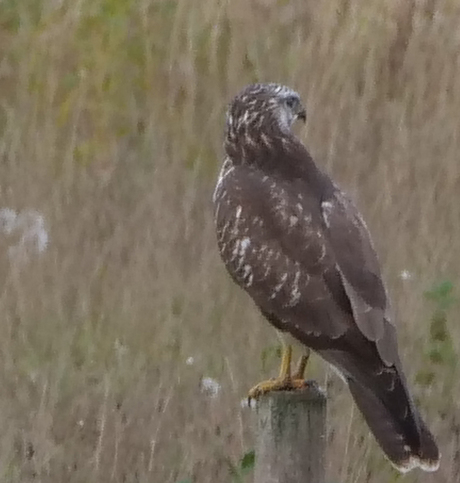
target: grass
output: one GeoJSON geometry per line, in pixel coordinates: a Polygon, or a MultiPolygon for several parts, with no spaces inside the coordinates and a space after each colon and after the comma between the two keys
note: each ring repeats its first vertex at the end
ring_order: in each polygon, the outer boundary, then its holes
{"type": "MultiPolygon", "coordinates": [[[[239,404],[252,384],[277,370],[274,332],[261,319],[246,296],[230,283],[216,252],[210,198],[222,154],[221,145],[226,102],[244,85],[255,80],[284,82],[298,89],[307,105],[308,129],[298,132],[316,158],[357,200],[374,236],[394,303],[402,356],[414,392],[443,450],[443,463],[437,475],[409,474],[405,482],[455,482],[460,472],[460,448],[458,288],[460,249],[460,170],[458,160],[460,144],[460,69],[458,28],[460,9],[453,0],[410,0],[406,2],[339,0],[319,2],[268,0],[237,1],[185,0],[3,0],[0,6],[0,208],[38,211],[44,216],[50,239],[46,252],[19,260],[6,249],[17,244],[20,234],[2,234],[0,257],[2,336],[0,340],[0,481],[86,482],[230,482],[254,444],[250,411],[239,404]],[[222,389],[215,398],[200,389],[203,376],[218,380],[222,389]],[[403,269],[412,276],[402,280],[403,269]]],[[[310,374],[329,386],[330,400],[328,473],[330,481],[400,481],[362,425],[345,388],[315,359],[310,374]],[[344,425],[337,409],[350,415],[351,424],[344,425]]]]}

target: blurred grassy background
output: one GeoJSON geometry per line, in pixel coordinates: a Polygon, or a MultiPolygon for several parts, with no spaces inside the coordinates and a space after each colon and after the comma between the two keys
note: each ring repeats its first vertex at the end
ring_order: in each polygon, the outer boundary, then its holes
{"type": "MultiPolygon", "coordinates": [[[[28,223],[7,225],[3,211],[0,259],[1,296],[0,385],[0,481],[209,483],[239,481],[234,469],[241,457],[253,448],[251,410],[240,405],[250,385],[276,372],[275,333],[227,277],[216,251],[210,200],[220,162],[224,115],[228,100],[250,81],[279,81],[298,89],[306,103],[309,121],[300,134],[316,158],[358,202],[375,238],[398,318],[401,352],[412,388],[443,450],[442,466],[436,475],[409,474],[404,482],[460,482],[460,334],[457,291],[460,272],[460,5],[454,0],[288,0],[1,0],[0,9],[0,207],[28,219],[42,215],[50,242],[42,254],[24,234],[28,223]]],[[[315,358],[309,374],[330,388],[328,481],[343,482],[391,482],[400,481],[367,432],[344,386],[315,358]]]]}

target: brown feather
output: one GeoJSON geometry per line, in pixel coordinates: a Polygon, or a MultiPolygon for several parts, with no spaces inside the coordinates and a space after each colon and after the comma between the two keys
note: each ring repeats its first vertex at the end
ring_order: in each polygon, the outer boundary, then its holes
{"type": "MultiPolygon", "coordinates": [[[[365,224],[354,205],[316,165],[304,147],[291,133],[289,128],[296,115],[287,108],[283,96],[296,96],[293,91],[283,86],[258,84],[249,87],[233,100],[228,110],[225,146],[226,156],[214,194],[215,218],[219,251],[230,275],[252,298],[266,318],[279,329],[289,332],[305,345],[315,350],[341,373],[375,437],[390,460],[403,471],[418,466],[427,471],[435,470],[439,462],[439,452],[432,436],[413,405],[399,359],[395,328],[391,319],[390,306],[380,271],[378,260],[365,224]]],[[[304,112],[299,99],[297,115],[304,112]]]]}

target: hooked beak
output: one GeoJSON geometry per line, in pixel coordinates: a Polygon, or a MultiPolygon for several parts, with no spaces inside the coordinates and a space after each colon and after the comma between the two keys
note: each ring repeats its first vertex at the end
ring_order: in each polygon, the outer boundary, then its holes
{"type": "Polygon", "coordinates": [[[305,124],[306,122],[306,112],[305,108],[302,107],[298,113],[297,114],[297,119],[301,119],[305,124]]]}

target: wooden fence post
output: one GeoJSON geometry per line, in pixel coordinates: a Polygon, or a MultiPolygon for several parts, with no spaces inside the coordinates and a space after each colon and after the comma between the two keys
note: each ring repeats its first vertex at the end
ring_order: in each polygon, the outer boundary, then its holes
{"type": "Polygon", "coordinates": [[[324,483],[325,465],[326,431],[326,396],[320,389],[313,385],[304,390],[290,392],[286,391],[272,392],[260,397],[257,404],[257,439],[255,451],[255,483],[324,483]]]}

